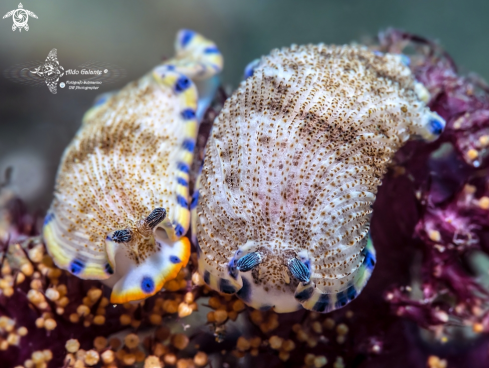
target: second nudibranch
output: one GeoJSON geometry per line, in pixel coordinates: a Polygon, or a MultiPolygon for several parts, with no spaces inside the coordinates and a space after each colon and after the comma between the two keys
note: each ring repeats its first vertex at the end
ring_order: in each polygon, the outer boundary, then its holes
{"type": "Polygon", "coordinates": [[[273,52],[248,66],[245,72],[246,79],[227,101],[214,123],[211,136],[207,142],[204,163],[192,204],[193,212],[192,220],[198,242],[199,271],[208,286],[225,293],[235,293],[248,305],[258,309],[272,308],[277,312],[290,312],[303,308],[319,312],[328,312],[344,306],[357,297],[366,284],[373,270],[376,260],[375,250],[368,234],[373,203],[382,178],[396,151],[412,137],[435,140],[444,130],[445,121],[425,105],[429,95],[425,87],[416,81],[401,55],[375,53],[362,46],[321,45],[290,46],[273,52]]]}
{"type": "Polygon", "coordinates": [[[143,299],[156,293],[188,263],[191,245],[185,235],[189,226],[189,172],[198,129],[198,118],[212,97],[215,76],[221,71],[223,64],[222,56],[214,43],[191,30],[182,30],[177,35],[175,57],[154,68],[151,72],[116,93],[102,97],[84,116],[82,126],[64,153],[57,175],[54,199],[46,217],[43,232],[48,250],[56,265],[83,279],[100,279],[112,288],[111,303],[121,303],[143,299]]]}

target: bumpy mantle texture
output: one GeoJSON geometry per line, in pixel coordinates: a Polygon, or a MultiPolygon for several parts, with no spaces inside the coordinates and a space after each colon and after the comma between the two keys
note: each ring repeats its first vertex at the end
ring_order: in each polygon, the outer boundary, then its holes
{"type": "MultiPolygon", "coordinates": [[[[6,190],[2,191],[3,206],[1,216],[2,263],[0,285],[0,361],[7,367],[130,366],[139,363],[147,367],[232,367],[236,366],[271,367],[449,367],[485,367],[489,345],[489,296],[479,275],[487,272],[487,266],[479,267],[483,254],[489,253],[489,200],[487,147],[489,143],[489,88],[480,79],[460,77],[450,57],[431,41],[392,29],[380,35],[380,43],[372,47],[381,52],[400,53],[408,44],[416,50],[410,57],[412,71],[431,93],[429,107],[445,119],[448,127],[435,143],[410,142],[397,153],[392,166],[384,178],[374,205],[371,227],[371,235],[377,251],[377,265],[370,281],[360,296],[346,307],[326,315],[303,311],[283,315],[246,308],[241,300],[210,291],[196,272],[197,260],[194,252],[188,267],[181,271],[176,279],[167,282],[164,290],[139,305],[129,304],[112,307],[109,302],[110,291],[97,281],[83,281],[55,267],[39,239],[27,240],[39,233],[38,217],[27,214],[18,200],[9,198],[6,190]]],[[[197,150],[200,157],[212,121],[222,102],[217,100],[201,127],[197,150]]]]}
{"type": "Polygon", "coordinates": [[[215,122],[208,142],[198,189],[199,202],[192,218],[198,241],[199,271],[208,285],[219,291],[236,294],[248,305],[261,310],[270,308],[279,313],[292,312],[302,308],[323,313],[343,307],[362,291],[375,266],[375,253],[368,236],[372,207],[378,187],[396,151],[409,139],[415,136],[432,141],[440,135],[445,124],[442,118],[425,106],[429,93],[413,76],[406,64],[407,57],[374,51],[358,45],[329,46],[321,44],[277,49],[253,63],[252,73],[228,99],[215,122]]]}

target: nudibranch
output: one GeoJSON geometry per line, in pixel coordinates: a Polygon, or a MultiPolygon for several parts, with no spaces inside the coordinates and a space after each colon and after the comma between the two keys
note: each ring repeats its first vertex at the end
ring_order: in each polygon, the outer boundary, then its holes
{"type": "Polygon", "coordinates": [[[63,155],[57,176],[54,199],[45,219],[43,233],[47,248],[56,265],[83,279],[98,279],[112,287],[111,303],[121,303],[143,299],[156,293],[187,264],[190,252],[190,242],[185,236],[190,223],[188,178],[198,127],[198,112],[210,97],[205,94],[199,95],[198,84],[207,93],[211,88],[204,83],[213,79],[222,68],[223,59],[216,45],[193,31],[183,30],[177,34],[175,57],[156,67],[146,75],[113,94],[103,95],[85,115],[81,127],[63,155]]]}
{"type": "Polygon", "coordinates": [[[368,234],[373,202],[382,177],[396,151],[409,139],[415,137],[433,140],[441,134],[445,125],[444,120],[425,105],[428,95],[426,88],[416,81],[401,55],[375,53],[362,46],[294,45],[271,53],[250,65],[245,72],[246,78],[227,101],[216,119],[208,142],[197,191],[192,202],[193,220],[198,244],[199,272],[208,285],[222,293],[235,293],[248,305],[261,310],[272,308],[277,312],[291,312],[303,308],[319,312],[328,312],[346,305],[359,294],[370,277],[376,261],[376,254],[368,234]]]}

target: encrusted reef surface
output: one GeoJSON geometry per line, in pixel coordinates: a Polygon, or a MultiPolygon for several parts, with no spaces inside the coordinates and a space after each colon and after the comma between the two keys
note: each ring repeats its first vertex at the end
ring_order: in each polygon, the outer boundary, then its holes
{"type": "MultiPolygon", "coordinates": [[[[174,280],[168,281],[162,291],[141,303],[112,306],[109,302],[110,290],[97,281],[84,281],[56,267],[46,252],[39,234],[41,217],[27,213],[20,201],[3,188],[1,193],[0,234],[2,257],[0,288],[0,360],[2,367],[116,367],[129,366],[160,367],[385,367],[486,367],[489,349],[489,296],[483,275],[487,275],[489,246],[489,200],[487,147],[489,143],[489,87],[476,77],[460,77],[452,60],[440,47],[428,40],[395,30],[380,34],[379,43],[371,47],[381,52],[399,53],[414,50],[409,56],[411,69],[419,82],[425,85],[431,96],[428,106],[446,120],[447,126],[440,138],[432,143],[410,142],[398,152],[378,191],[371,223],[371,235],[377,251],[377,264],[370,281],[361,295],[346,307],[328,314],[320,314],[303,310],[285,314],[251,309],[234,296],[220,294],[208,288],[196,271],[197,261],[194,248],[189,264],[174,280]]],[[[216,101],[202,125],[197,145],[197,157],[201,157],[211,122],[223,101],[216,101]]]]}

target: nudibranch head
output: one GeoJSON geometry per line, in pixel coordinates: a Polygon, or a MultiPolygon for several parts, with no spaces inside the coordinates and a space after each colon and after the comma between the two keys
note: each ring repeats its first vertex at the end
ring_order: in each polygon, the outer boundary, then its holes
{"type": "Polygon", "coordinates": [[[156,293],[187,264],[190,253],[190,244],[185,236],[190,222],[188,181],[198,127],[197,111],[200,101],[195,81],[202,83],[222,69],[222,58],[215,44],[192,31],[184,30],[177,35],[176,57],[155,68],[148,74],[115,93],[102,96],[84,116],[82,126],[65,151],[58,171],[54,199],[45,220],[43,232],[47,247],[56,264],[83,279],[100,279],[112,288],[111,303],[122,303],[146,298],[156,293]]]}
{"type": "Polygon", "coordinates": [[[227,101],[215,122],[206,149],[205,159],[195,196],[198,200],[193,217],[198,243],[199,271],[208,285],[224,293],[236,293],[246,304],[259,309],[272,308],[278,312],[292,312],[302,307],[319,312],[326,312],[342,307],[357,297],[369,279],[376,261],[376,254],[368,234],[373,202],[382,177],[394,154],[408,139],[419,136],[430,141],[440,136],[445,124],[441,117],[427,108],[427,90],[414,79],[404,59],[396,55],[375,53],[361,46],[306,45],[277,50],[248,66],[245,73],[247,78],[227,101]]]}

